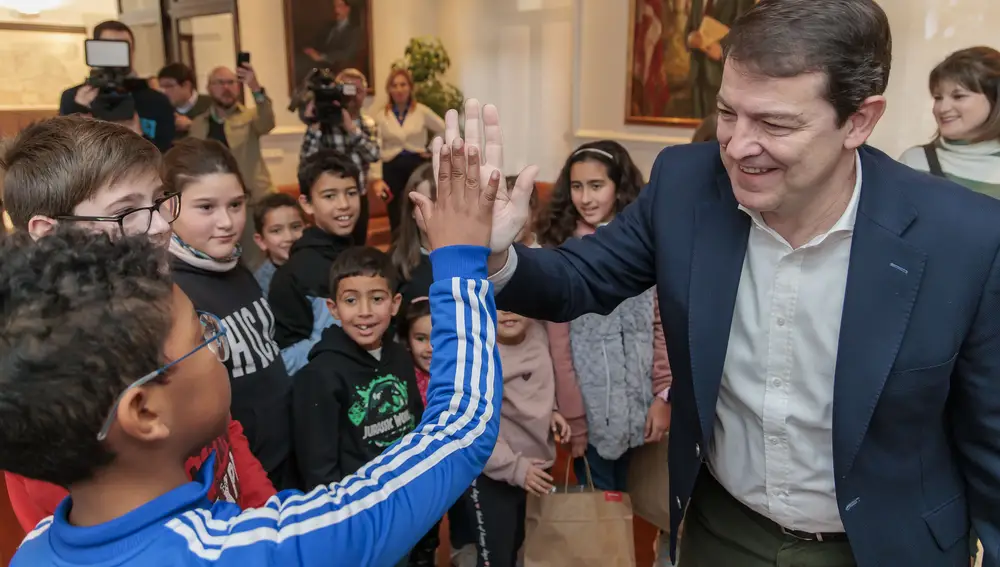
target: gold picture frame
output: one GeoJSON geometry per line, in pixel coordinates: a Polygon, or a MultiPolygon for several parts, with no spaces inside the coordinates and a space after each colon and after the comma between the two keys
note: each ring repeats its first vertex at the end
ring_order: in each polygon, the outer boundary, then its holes
{"type": "Polygon", "coordinates": [[[757,0],[629,0],[629,8],[626,77],[625,123],[696,128],[705,116],[713,112],[722,72],[721,41],[736,19],[755,4],[757,0]],[[694,47],[692,33],[709,40],[704,46],[694,47]]]}

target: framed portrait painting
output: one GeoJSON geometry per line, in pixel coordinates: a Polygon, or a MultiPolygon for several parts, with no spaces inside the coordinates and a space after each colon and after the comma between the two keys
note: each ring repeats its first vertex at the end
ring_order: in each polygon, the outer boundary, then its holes
{"type": "Polygon", "coordinates": [[[346,68],[357,68],[369,79],[369,92],[372,92],[372,63],[371,0],[284,0],[285,20],[289,81],[289,92],[295,92],[313,68],[330,68],[335,74],[346,68]]]}
{"type": "Polygon", "coordinates": [[[752,7],[759,0],[629,0],[630,6],[625,122],[636,124],[658,124],[696,127],[704,117],[714,111],[722,74],[722,42],[737,18],[752,7]]]}

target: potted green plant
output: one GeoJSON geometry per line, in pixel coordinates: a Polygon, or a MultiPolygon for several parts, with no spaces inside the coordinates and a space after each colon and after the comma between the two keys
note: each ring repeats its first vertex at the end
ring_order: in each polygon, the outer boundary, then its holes
{"type": "Polygon", "coordinates": [[[461,90],[449,83],[443,82],[441,78],[451,65],[450,58],[440,39],[433,37],[412,38],[404,51],[404,58],[394,63],[393,68],[406,68],[413,78],[415,85],[415,99],[430,108],[442,118],[448,109],[460,110],[465,98],[461,90]]]}

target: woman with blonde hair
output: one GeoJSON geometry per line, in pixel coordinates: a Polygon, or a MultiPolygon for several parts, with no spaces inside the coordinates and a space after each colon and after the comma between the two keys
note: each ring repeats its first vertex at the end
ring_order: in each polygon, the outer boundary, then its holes
{"type": "Polygon", "coordinates": [[[400,224],[400,214],[403,191],[410,176],[420,165],[429,161],[428,143],[435,136],[444,136],[444,120],[428,107],[416,101],[414,97],[414,82],[408,70],[396,67],[390,73],[386,82],[387,103],[384,110],[375,113],[374,119],[382,138],[381,153],[383,179],[393,195],[387,206],[391,228],[395,234],[400,224]]]}
{"type": "Polygon", "coordinates": [[[902,154],[900,161],[912,167],[953,181],[981,193],[1000,198],[1000,75],[1000,51],[989,47],[979,46],[956,51],[933,69],[929,78],[929,88],[934,100],[933,112],[938,128],[934,141],[924,145],[911,148],[902,154]]]}

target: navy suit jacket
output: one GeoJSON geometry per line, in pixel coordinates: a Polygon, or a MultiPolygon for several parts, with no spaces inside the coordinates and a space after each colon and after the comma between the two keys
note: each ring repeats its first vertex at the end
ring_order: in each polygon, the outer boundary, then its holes
{"type": "MultiPolygon", "coordinates": [[[[970,518],[983,542],[986,566],[1000,566],[1000,211],[1000,202],[906,167],[870,146],[860,149],[863,178],[852,245],[835,375],[832,431],[837,502],[858,566],[967,567],[970,518]]],[[[669,467],[674,535],[712,439],[717,397],[751,220],[738,207],[716,143],[667,147],[657,158],[649,185],[635,202],[593,236],[573,240],[558,249],[517,248],[519,262],[515,275],[497,297],[498,308],[545,320],[568,321],[588,312],[609,313],[623,300],[656,285],[673,376],[669,467]]]]}

